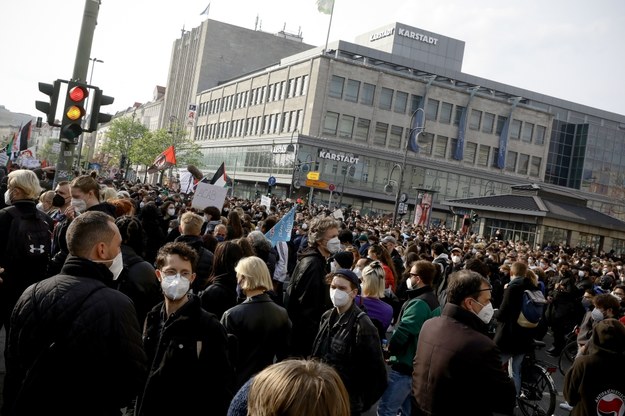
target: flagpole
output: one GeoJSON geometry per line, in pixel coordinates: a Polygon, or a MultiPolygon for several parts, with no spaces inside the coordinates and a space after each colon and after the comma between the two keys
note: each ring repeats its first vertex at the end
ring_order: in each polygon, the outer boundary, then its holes
{"type": "Polygon", "coordinates": [[[330,15],[330,19],[329,23],[328,28],[325,45],[324,52],[323,50],[324,56],[327,51],[329,39],[331,28],[333,15],[335,3],[336,0],[332,0],[332,6],[330,15]]]}

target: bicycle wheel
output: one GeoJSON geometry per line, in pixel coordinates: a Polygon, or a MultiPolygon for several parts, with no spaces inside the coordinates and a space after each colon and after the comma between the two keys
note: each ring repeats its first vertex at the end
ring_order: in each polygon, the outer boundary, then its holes
{"type": "Polygon", "coordinates": [[[562,375],[565,375],[572,365],[576,357],[578,350],[578,345],[576,341],[572,341],[565,346],[562,351],[559,357],[558,366],[559,370],[562,375]]]}
{"type": "Polygon", "coordinates": [[[522,373],[521,394],[517,401],[521,412],[526,416],[550,416],[554,414],[557,394],[553,379],[547,370],[539,364],[535,363],[530,366],[524,368],[522,373]]]}

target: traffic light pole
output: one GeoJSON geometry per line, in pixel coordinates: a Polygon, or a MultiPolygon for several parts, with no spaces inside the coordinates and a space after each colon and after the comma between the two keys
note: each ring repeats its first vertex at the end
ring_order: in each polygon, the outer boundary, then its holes
{"type": "MultiPolygon", "coordinates": [[[[86,80],[88,73],[89,59],[91,55],[91,50],[100,4],[100,0],[85,0],[85,6],[74,66],[72,80],[81,82],[86,84],[86,80]]],[[[70,181],[73,177],[72,167],[75,147],[76,145],[72,143],[61,142],[61,149],[55,172],[54,185],[62,181],[70,181]]]]}

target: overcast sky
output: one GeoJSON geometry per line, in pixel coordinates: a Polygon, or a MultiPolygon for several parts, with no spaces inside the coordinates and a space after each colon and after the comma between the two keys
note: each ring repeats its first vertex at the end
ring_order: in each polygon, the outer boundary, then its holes
{"type": "MultiPolygon", "coordinates": [[[[625,115],[623,68],[625,60],[625,0],[600,0],[593,2],[577,0],[428,0],[337,0],[330,39],[352,41],[357,35],[396,21],[465,41],[463,72],[598,108],[625,115]]],[[[105,61],[94,66],[93,83],[115,98],[110,113],[129,107],[135,102],[150,101],[155,85],[166,85],[172,44],[183,27],[189,29],[198,26],[204,17],[199,14],[209,5],[209,0],[102,0],[91,56],[105,61]]],[[[0,7],[0,104],[12,111],[41,116],[34,107],[34,101],[47,98],[36,89],[39,81],[51,83],[58,78],[71,78],[85,0],[5,0],[0,7]]],[[[253,29],[257,15],[265,32],[277,32],[285,28],[289,32],[302,31],[306,43],[323,46],[330,16],[317,12],[315,0],[211,0],[209,18],[253,29]]]]}

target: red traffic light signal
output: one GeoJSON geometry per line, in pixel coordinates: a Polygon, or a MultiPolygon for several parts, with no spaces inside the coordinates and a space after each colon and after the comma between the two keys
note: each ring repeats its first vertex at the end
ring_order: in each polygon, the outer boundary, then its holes
{"type": "Polygon", "coordinates": [[[82,123],[86,114],[85,105],[85,101],[89,95],[89,91],[86,85],[71,81],[68,84],[68,88],[66,96],[61,126],[60,139],[61,142],[76,144],[80,135],[83,131],[82,123]]]}

